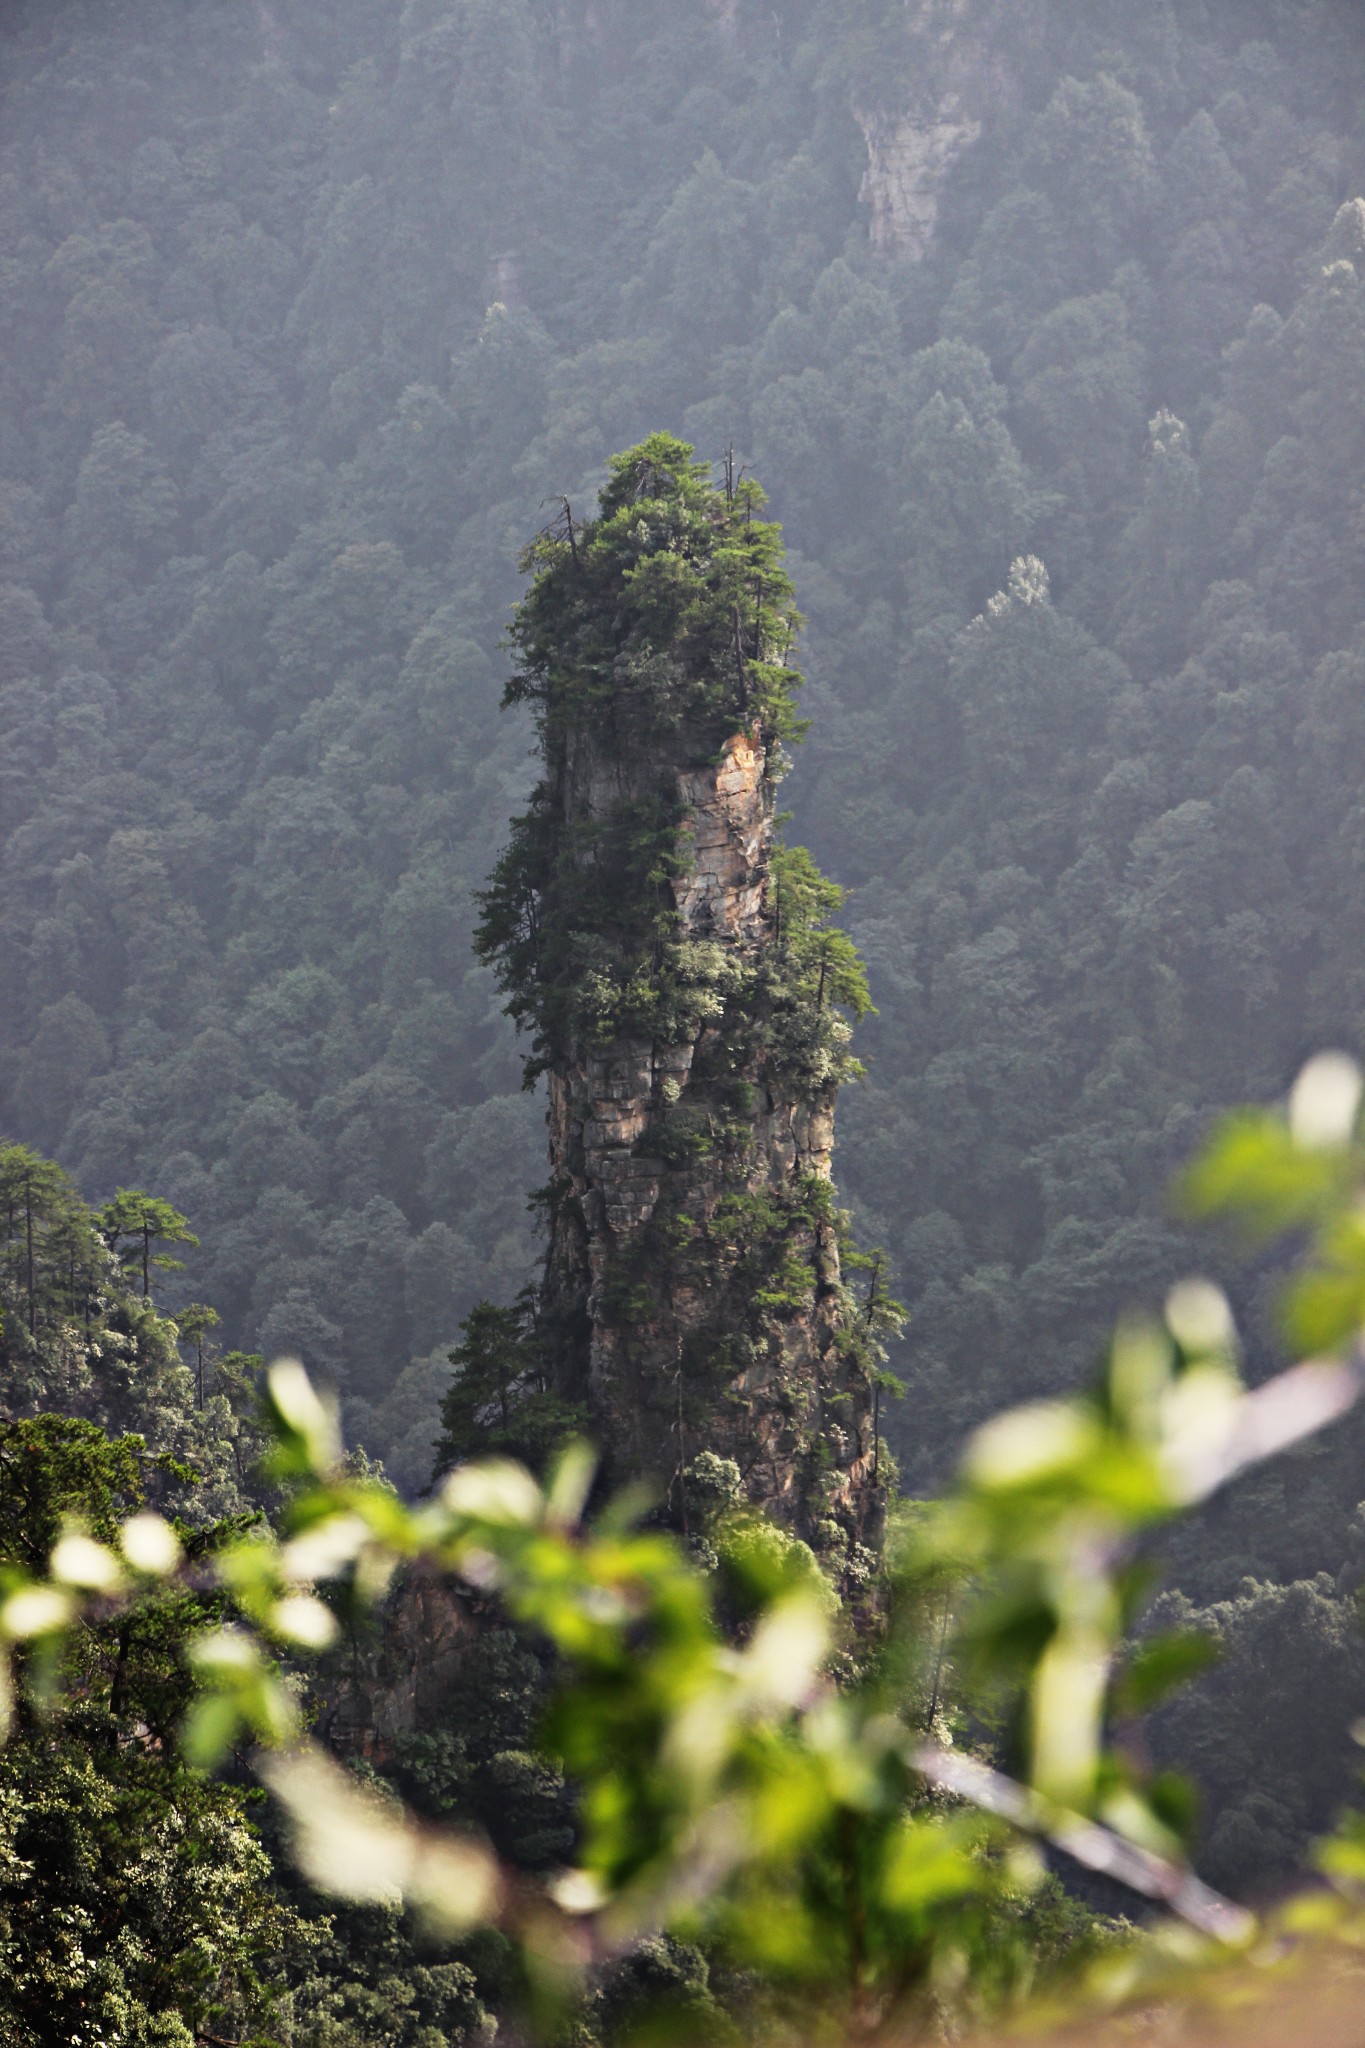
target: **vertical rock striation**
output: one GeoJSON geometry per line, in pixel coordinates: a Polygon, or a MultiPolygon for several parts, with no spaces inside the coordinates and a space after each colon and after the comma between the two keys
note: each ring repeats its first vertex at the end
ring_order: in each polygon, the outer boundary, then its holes
{"type": "Polygon", "coordinates": [[[795,623],[776,529],[753,517],[762,499],[750,488],[715,489],[685,446],[661,435],[616,461],[595,521],[565,519],[530,552],[534,579],[514,630],[524,668],[511,693],[537,703],[545,774],[488,891],[481,947],[498,965],[514,1016],[535,1035],[531,1067],[549,1087],[549,1245],[538,1331],[557,1396],[578,1401],[618,1476],[648,1476],[686,1520],[686,1468],[703,1450],[735,1462],[748,1497],[814,1543],[837,1570],[876,1538],[889,1473],[872,1428],[878,1310],[855,1302],[845,1282],[830,1173],[836,1088],[853,1071],[848,1016],[867,1002],[856,954],[829,920],[839,895],[801,851],[780,846],[773,816],[796,678],[785,662],[795,623]]]}
{"type": "MultiPolygon", "coordinates": [[[[673,1486],[689,1458],[703,1448],[737,1462],[750,1497],[806,1532],[823,1513],[861,1535],[869,1518],[872,1446],[867,1378],[839,1349],[845,1306],[835,1221],[828,1201],[835,1083],[805,1083],[773,1057],[758,1018],[731,1003],[676,1040],[632,1035],[567,1046],[549,1071],[550,1168],[555,1197],[544,1297],[546,1312],[561,1330],[583,1333],[562,1360],[570,1383],[586,1388],[592,1421],[620,1467],[673,1486]],[[773,1266],[794,1265],[781,1306],[754,1305],[773,1266]]],[[[767,750],[756,733],[732,734],[717,766],[674,770],[687,864],[671,884],[682,939],[718,949],[722,977],[742,987],[775,939],[771,864],[774,784],[767,750]]],[[[570,835],[582,819],[569,784],[562,823],[570,835]]]]}
{"type": "Polygon", "coordinates": [[[1001,26],[1007,14],[995,0],[908,0],[899,28],[902,62],[861,80],[854,90],[853,112],[864,137],[868,159],[859,197],[869,209],[869,238],[874,250],[914,262],[921,261],[933,245],[944,187],[956,162],[981,137],[984,116],[1014,96],[1010,75],[1001,51],[1001,26]]]}
{"type": "Polygon", "coordinates": [[[854,108],[869,154],[859,197],[870,207],[869,238],[874,249],[918,262],[929,252],[937,225],[941,191],[954,162],[981,134],[982,122],[964,111],[961,95],[949,90],[929,115],[854,108]]]}

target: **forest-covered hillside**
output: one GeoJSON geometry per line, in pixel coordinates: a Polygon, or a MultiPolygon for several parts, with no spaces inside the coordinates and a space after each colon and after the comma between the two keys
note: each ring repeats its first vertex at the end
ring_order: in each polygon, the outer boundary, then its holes
{"type": "MultiPolygon", "coordinates": [[[[911,1322],[891,1362],[909,1391],[883,1419],[912,1494],[939,1485],[967,1428],[1012,1402],[1079,1387],[1126,1303],[1157,1300],[1192,1256],[1165,1189],[1222,1105],[1278,1097],[1314,1048],[1365,1050],[1365,33],[1357,0],[11,0],[0,9],[0,1217],[6,1571],[33,1570],[73,1504],[109,1534],[143,1499],[177,1514],[193,1562],[280,1502],[257,1468],[260,1357],[293,1351],[344,1395],[346,1428],[410,1495],[427,1485],[460,1322],[481,1296],[511,1309],[540,1255],[527,1195],[545,1176],[544,1100],[528,1091],[496,979],[471,949],[483,887],[535,782],[533,718],[499,709],[526,542],[581,537],[610,453],[673,434],[767,488],[807,626],[798,651],[813,728],[782,799],[846,904],[877,1008],[856,1034],[868,1078],[843,1094],[835,1173],[862,1242],[886,1246],[861,1309],[903,1296],[911,1322]],[[132,1208],[145,1188],[186,1270],[140,1273],[132,1208]],[[221,1312],[202,1391],[190,1300],[221,1312]]],[[[22,1909],[34,2026],[48,2025],[53,1926],[75,1945],[71,1997],[166,2001],[167,1957],[189,1958],[175,1996],[192,2011],[216,1912],[231,2033],[287,1995],[299,2042],[487,2040],[503,1963],[417,1947],[389,1909],[322,1931],[311,1899],[268,1878],[242,1792],[156,1775],[187,1687],[183,1642],[214,1617],[194,1604],[140,1649],[97,1613],[67,1749],[24,1726],[0,1786],[20,1847],[0,1872],[0,1920],[22,1909]],[[122,1817],[151,1829],[150,1784],[180,1845],[105,1915],[101,1885],[142,1879],[122,1817]],[[230,1913],[201,1889],[216,1852],[231,1881],[230,1913]]],[[[1157,1617],[1216,1636],[1224,1661],[1150,1725],[1151,1756],[1192,1768],[1206,1798],[1201,1870],[1243,1895],[1283,1882],[1350,1791],[1361,1689],[1365,1426],[1358,1419],[1263,1468],[1173,1542],[1157,1617]]],[[[541,1667],[495,1630],[439,1723],[380,1762],[426,1820],[472,1816],[536,1870],[573,1846],[565,1781],[535,1748],[541,1667]]],[[[1250,1378],[1270,1367],[1270,1263],[1210,1246],[1252,1333],[1250,1378]]],[[[639,1966],[704,1988],[665,1946],[639,1966]]],[[[762,575],[753,598],[755,661],[769,643],[762,575]]]]}
{"type": "MultiPolygon", "coordinates": [[[[351,1430],[420,1485],[458,1321],[478,1294],[511,1299],[536,1257],[523,1197],[544,1176],[541,1106],[526,1095],[492,981],[468,950],[478,891],[530,780],[529,730],[497,714],[518,547],[597,482],[602,454],[664,426],[761,473],[794,554],[815,733],[790,788],[801,834],[846,885],[880,1013],[859,1035],[871,1076],[844,1106],[838,1177],[913,1310],[892,1426],[912,1486],[938,1474],[965,1426],[1016,1394],[1075,1383],[1117,1307],[1160,1286],[1179,1261],[1161,1190],[1212,1105],[1281,1089],[1308,1047],[1362,1041],[1365,451],[1365,35],[1351,0],[753,0],[11,0],[0,41],[0,1128],[61,1158],[90,1196],[152,1186],[188,1215],[205,1244],[186,1279],[243,1348],[295,1351],[346,1390],[351,1430]]],[[[1233,1598],[1240,1576],[1336,1570],[1357,1488],[1346,1450],[1291,1466],[1287,1498],[1201,1552],[1197,1596],[1233,1598]]]]}

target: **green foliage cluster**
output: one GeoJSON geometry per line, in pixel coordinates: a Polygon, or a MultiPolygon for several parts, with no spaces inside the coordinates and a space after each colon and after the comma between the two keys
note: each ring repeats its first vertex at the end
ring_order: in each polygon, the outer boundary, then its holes
{"type": "Polygon", "coordinates": [[[658,432],[611,461],[595,519],[576,524],[571,507],[523,553],[522,568],[533,579],[514,615],[510,638],[519,663],[503,702],[534,704],[544,773],[483,895],[475,950],[494,966],[513,1021],[531,1037],[528,1086],[550,1065],[623,1036],[690,1045],[707,1024],[739,1037],[735,1012],[777,1011],[773,1034],[793,1065],[803,1062],[822,1080],[848,1069],[837,1022],[823,1014],[841,1004],[862,1013],[871,1003],[854,947],[829,921],[843,897],[801,848],[774,857],[771,914],[780,968],[684,932],[671,884],[687,871],[689,851],[679,773],[718,762],[733,735],[751,735],[765,751],[767,785],[782,771],[781,745],[805,734],[793,711],[799,676],[788,661],[799,623],[777,524],[754,518],[764,499],[753,480],[735,480],[731,461],[721,489],[687,443],[658,432]],[[813,976],[816,989],[813,1019],[795,1014],[813,976]],[[612,778],[609,800],[592,784],[612,778]]]}
{"type": "MultiPolygon", "coordinates": [[[[1362,1395],[1362,1076],[1332,1055],[1303,1070],[1287,1113],[1229,1120],[1185,1180],[1185,1199],[1269,1238],[1306,1234],[1305,1254],[1282,1300],[1285,1329],[1322,1335],[1326,1287],[1333,1300],[1329,1349],[1248,1393],[1227,1298],[1205,1279],[1173,1288],[1161,1319],[1122,1323],[1100,1380],[1088,1393],[1016,1407],[976,1432],[951,1491],[905,1517],[892,1562],[886,1631],[849,1666],[840,1612],[808,1549],[736,1507],[741,1477],[716,1457],[697,1459],[689,1483],[707,1514],[705,1544],[693,1555],[623,1499],[585,1525],[595,1460],[581,1444],[561,1455],[544,1487],[507,1459],[463,1465],[418,1509],[342,1465],[334,1420],[295,1361],[271,1368],[272,1468],[289,1486],[275,1531],[237,1532],[210,1546],[194,1593],[167,1522],[103,1513],[104,1542],[71,1527],[0,1600],[0,1632],[19,1667],[21,1715],[36,1713],[60,1663],[112,1630],[121,1643],[188,1597],[220,1606],[187,1649],[199,1696],[181,1681],[179,1741],[205,1763],[255,1741],[254,1767],[279,1800],[298,1867],[363,1925],[372,1978],[335,1989],[326,2010],[418,2044],[421,2024],[478,2024],[477,1966],[396,1954],[375,1911],[401,1900],[434,1939],[489,1929],[538,2029],[605,2040],[927,2032],[998,2014],[1078,1968],[1111,1997],[1151,1988],[1175,1962],[1208,1959],[1210,1941],[1244,1950],[1257,1922],[1200,1883],[1186,1861],[1194,1814],[1186,1785],[1143,1764],[1137,1727],[1207,1664],[1212,1645],[1184,1611],[1135,1637],[1153,1581],[1152,1538],[1241,1473],[1341,1417],[1362,1395]],[[335,1638],[333,1601],[365,1608],[399,1564],[421,1560],[458,1576],[553,1651],[556,1678],[535,1738],[579,1791],[573,1824],[534,1832],[516,1866],[506,1860],[531,1792],[550,1815],[564,1780],[527,1750],[483,1757],[502,1804],[481,1815],[469,1805],[487,1732],[476,1707],[457,1740],[408,1737],[394,1763],[417,1812],[309,1743],[279,1652],[335,1638]],[[1090,1920],[1044,1871],[1037,1840],[1172,1907],[1187,1927],[1184,1943],[1090,1920]],[[467,1823],[435,1833],[421,1815],[467,1823]]],[[[1359,1937],[1361,1861],[1358,1818],[1320,1851],[1330,1887],[1282,1916],[1278,1931],[1359,1937]]],[[[481,1648],[524,1716],[541,1689],[513,1636],[495,1630],[481,1648]]],[[[220,1947],[185,1955],[221,2002],[227,1970],[220,1947]]],[[[1302,1600],[1289,1597],[1278,1618],[1305,1636],[1302,1600]]],[[[105,1811],[87,1790],[76,1803],[87,1828],[105,1811]]],[[[98,1704],[89,1680],[74,1684],[78,1715],[98,1704]]],[[[115,1449],[104,1485],[125,1484],[115,1449]]]]}
{"type": "Polygon", "coordinates": [[[0,1755],[0,1949],[5,1959],[4,2016],[8,2037],[25,2048],[54,2040],[183,2048],[224,2026],[258,2028],[272,2017],[283,1944],[294,1937],[293,1916],[274,1898],[269,1861],[245,1818],[241,1796],[204,1781],[200,1774],[88,1737],[12,1741],[0,1755]]]}
{"type": "Polygon", "coordinates": [[[534,580],[513,621],[511,637],[520,665],[506,693],[507,703],[530,702],[539,707],[547,749],[554,753],[579,730],[590,728],[609,751],[680,742],[679,766],[704,765],[738,727],[757,728],[768,745],[800,734],[792,700],[799,679],[785,662],[799,624],[777,524],[753,517],[766,502],[756,482],[727,475],[723,491],[713,481],[712,465],[674,435],[656,432],[637,447],[610,459],[595,518],[576,528],[567,499],[563,521],[531,542],[520,565],[534,580]]]}
{"type": "MultiPolygon", "coordinates": [[[[228,1588],[222,1562],[239,1543],[252,1558],[289,1481],[269,1474],[260,1359],[206,1345],[215,1315],[202,1304],[171,1321],[140,1290],[175,1262],[151,1247],[188,1239],[186,1221],[166,1202],[130,1190],[92,1211],[55,1164],[20,1146],[0,1152],[10,1227],[0,1285],[5,1314],[7,1414],[0,1421],[0,1602],[23,1601],[55,1553],[90,1604],[62,1640],[44,1632],[72,1592],[16,1632],[18,1692],[0,1686],[10,1739],[0,1751],[0,2031],[19,2048],[61,2041],[175,2048],[206,2039],[260,2040],[291,2048],[413,2048],[490,2031],[484,1996],[502,1990],[505,1971],[496,1954],[477,1971],[445,1941],[425,1938],[392,1902],[340,1917],[291,1876],[242,1775],[207,1779],[180,1743],[196,1702],[195,1647],[250,1600],[250,1572],[228,1588]],[[99,1567],[102,1544],[123,1553],[114,1576],[99,1567]],[[115,1599],[120,1584],[138,1589],[134,1602],[115,1599]],[[180,1351],[199,1351],[193,1375],[180,1351]]],[[[484,1722],[464,1774],[463,1814],[503,1818],[510,1854],[564,1852],[563,1783],[523,1751],[531,1710],[509,1711],[519,1692],[534,1700],[525,1651],[501,1637],[471,1675],[471,1727],[484,1722]]]]}
{"type": "MultiPolygon", "coordinates": [[[[83,1461],[107,1428],[119,1433],[127,1456],[139,1459],[140,1486],[173,1490],[191,1469],[197,1477],[183,1512],[205,1522],[242,1510],[262,1445],[256,1410],[260,1357],[205,1349],[205,1339],[217,1318],[201,1303],[172,1319],[150,1296],[151,1278],[179,1265],[159,1244],[197,1242],[182,1216],[166,1200],[126,1189],[101,1208],[91,1208],[62,1169],[26,1146],[0,1143],[0,1399],[1,1427],[48,1412],[45,1424],[66,1443],[75,1495],[93,1477],[83,1461]],[[181,1347],[196,1348],[192,1372],[181,1347]]],[[[17,1517],[26,1514],[20,1465],[10,1468],[17,1517]]],[[[17,1520],[10,1539],[22,1540],[17,1520]]]]}
{"type": "Polygon", "coordinates": [[[474,1456],[494,1454],[515,1457],[536,1472],[544,1469],[551,1454],[585,1426],[583,1410],[555,1390],[550,1340],[539,1319],[537,1290],[527,1287],[512,1308],[501,1308],[487,1301],[477,1303],[462,1326],[462,1340],[449,1355],[456,1372],[440,1406],[442,1433],[435,1446],[435,1470],[438,1474],[474,1456]]]}
{"type": "Polygon", "coordinates": [[[772,866],[775,939],[778,958],[805,979],[815,976],[817,1011],[827,1002],[849,1010],[860,1019],[872,1008],[864,967],[849,936],[830,922],[845,902],[845,890],[822,874],[805,848],[780,846],[774,850],[772,866]]]}
{"type": "MultiPolygon", "coordinates": [[[[275,2013],[289,1956],[300,1957],[301,1929],[274,1882],[271,1861],[250,1822],[242,1790],[208,1781],[178,1756],[178,1735],[195,1689],[184,1655],[189,1642],[224,1616],[222,1595],[195,1587],[192,1575],[184,1585],[148,1586],[148,1598],[121,1614],[92,1612],[61,1648],[38,1640],[28,1652],[10,1738],[0,1753],[0,1944],[5,1960],[4,2021],[7,2037],[24,2044],[51,2041],[189,2044],[209,2031],[258,2027],[275,2013]]],[[[193,1572],[255,1518],[249,1512],[206,1524],[198,1474],[173,1456],[152,1457],[140,1434],[113,1435],[93,1419],[45,1413],[0,1423],[0,1588],[10,1597],[47,1571],[48,1556],[63,1541],[115,1542],[152,1498],[176,1521],[173,1539],[193,1572]]]]}

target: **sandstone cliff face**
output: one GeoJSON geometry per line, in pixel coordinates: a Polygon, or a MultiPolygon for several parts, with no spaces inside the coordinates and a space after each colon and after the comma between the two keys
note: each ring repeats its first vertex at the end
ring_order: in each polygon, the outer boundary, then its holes
{"type": "MultiPolygon", "coordinates": [[[[684,941],[709,950],[717,982],[716,1013],[680,1043],[627,1037],[576,1050],[549,1071],[549,1153],[556,1200],[545,1286],[545,1306],[560,1328],[577,1332],[577,1367],[597,1433],[621,1476],[645,1476],[680,1509],[682,1469],[703,1449],[736,1461],[751,1500],[818,1544],[875,1540],[882,1496],[875,1482],[867,1375],[843,1356],[839,1252],[827,1200],[833,1141],[834,1084],[803,1085],[785,1070],[763,1014],[748,1015],[741,977],[777,940],[771,878],[774,800],[772,765],[760,733],[737,731],[715,763],[672,770],[683,859],[671,890],[684,941]],[[764,1258],[784,1266],[780,1306],[756,1316],[764,1258]]],[[[601,752],[592,735],[576,735],[560,781],[563,827],[568,834],[635,798],[661,772],[658,759],[601,752]]]]}
{"type": "Polygon", "coordinates": [[[981,133],[982,121],[965,113],[959,94],[949,92],[940,101],[933,118],[855,109],[866,142],[869,159],[860,194],[871,210],[869,233],[873,248],[918,262],[930,249],[937,224],[941,190],[956,159],[981,133]]]}
{"type": "Polygon", "coordinates": [[[886,102],[867,91],[855,101],[854,113],[866,142],[868,161],[860,196],[870,210],[869,237],[875,250],[914,262],[921,260],[933,243],[944,185],[956,161],[981,137],[984,114],[1008,95],[1009,81],[995,47],[991,7],[978,0],[912,0],[903,34],[909,51],[908,81],[886,102]]]}
{"type": "MultiPolygon", "coordinates": [[[[543,773],[492,874],[476,939],[529,1043],[527,1076],[549,1082],[548,1258],[533,1316],[522,1303],[485,1358],[466,1346],[446,1455],[476,1456],[521,1419],[534,1458],[585,1419],[613,1485],[644,1478],[673,1524],[688,1530],[689,1500],[747,1499],[812,1544],[831,1580],[860,1601],[874,1572],[888,1477],[873,1430],[873,1386],[895,1305],[855,1301],[840,1272],[840,1222],[830,1180],[835,1092],[850,1072],[848,1014],[869,1002],[854,947],[830,922],[840,896],[805,853],[776,844],[775,801],[783,738],[799,733],[789,655],[799,621],[776,527],[761,520],[762,495],[727,468],[723,487],[687,445],[662,433],[611,461],[595,521],[564,515],[528,552],[533,575],[511,631],[521,664],[507,695],[536,707],[543,773]]],[[[459,1665],[485,1642],[475,1602],[413,1575],[391,1601],[383,1637],[334,1688],[330,1738],[376,1755],[458,1694],[459,1665]]]]}
{"type": "MultiPolygon", "coordinates": [[[[692,1039],[677,1043],[621,1038],[565,1062],[549,1073],[549,1154],[559,1186],[542,1296],[547,1314],[565,1334],[561,1362],[569,1390],[586,1391],[595,1433],[616,1480],[645,1477],[681,1513],[680,1470],[703,1450],[735,1461],[750,1501],[811,1542],[836,1573],[879,1542],[886,1494],[875,1477],[869,1383],[839,1347],[849,1307],[839,1288],[839,1251],[831,1221],[801,1197],[807,1177],[828,1188],[834,1135],[834,1085],[804,1090],[784,1082],[759,1020],[718,1015],[692,1039]],[[745,1219],[728,1220],[726,1205],[773,1198],[778,1246],[797,1271],[787,1304],[757,1327],[753,1316],[754,1264],[744,1249],[745,1219]],[[728,1126],[726,1144],[702,1156],[668,1157],[668,1134],[682,1114],[728,1126]],[[737,1129],[732,1101],[738,1083],[752,1098],[745,1128],[737,1129]]],[[[399,1738],[448,1724],[462,1669],[488,1624],[488,1609],[471,1591],[426,1570],[405,1572],[381,1614],[379,1634],[330,1675],[318,1733],[335,1749],[384,1765],[399,1738]]],[[[685,935],[737,965],[755,962],[776,940],[771,884],[775,786],[768,752],[757,733],[733,733],[718,763],[673,771],[685,858],[671,888],[685,935]]],[[[602,747],[591,733],[574,736],[559,777],[566,830],[636,800],[660,771],[657,757],[602,747]]]]}

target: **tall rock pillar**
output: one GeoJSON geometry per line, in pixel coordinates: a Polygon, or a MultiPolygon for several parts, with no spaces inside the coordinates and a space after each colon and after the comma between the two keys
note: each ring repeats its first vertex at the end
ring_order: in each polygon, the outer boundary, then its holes
{"type": "Polygon", "coordinates": [[[497,963],[514,1017],[534,1035],[531,1068],[549,1082],[549,1241],[538,1328],[557,1396],[579,1402],[616,1475],[649,1477],[685,1518],[685,1471],[703,1451],[734,1462],[748,1497],[839,1563],[876,1540],[889,1466],[872,1428],[879,1303],[856,1300],[845,1281],[830,1173],[836,1088],[852,1072],[850,1019],[867,1001],[853,946],[829,921],[839,896],[802,851],[780,846],[773,815],[785,740],[797,736],[788,655],[796,623],[777,528],[757,518],[761,495],[731,481],[717,489],[685,445],[659,435],[614,462],[597,519],[580,524],[571,511],[528,552],[533,581],[513,628],[523,667],[509,694],[537,705],[545,775],[487,891],[480,947],[497,963]]]}

